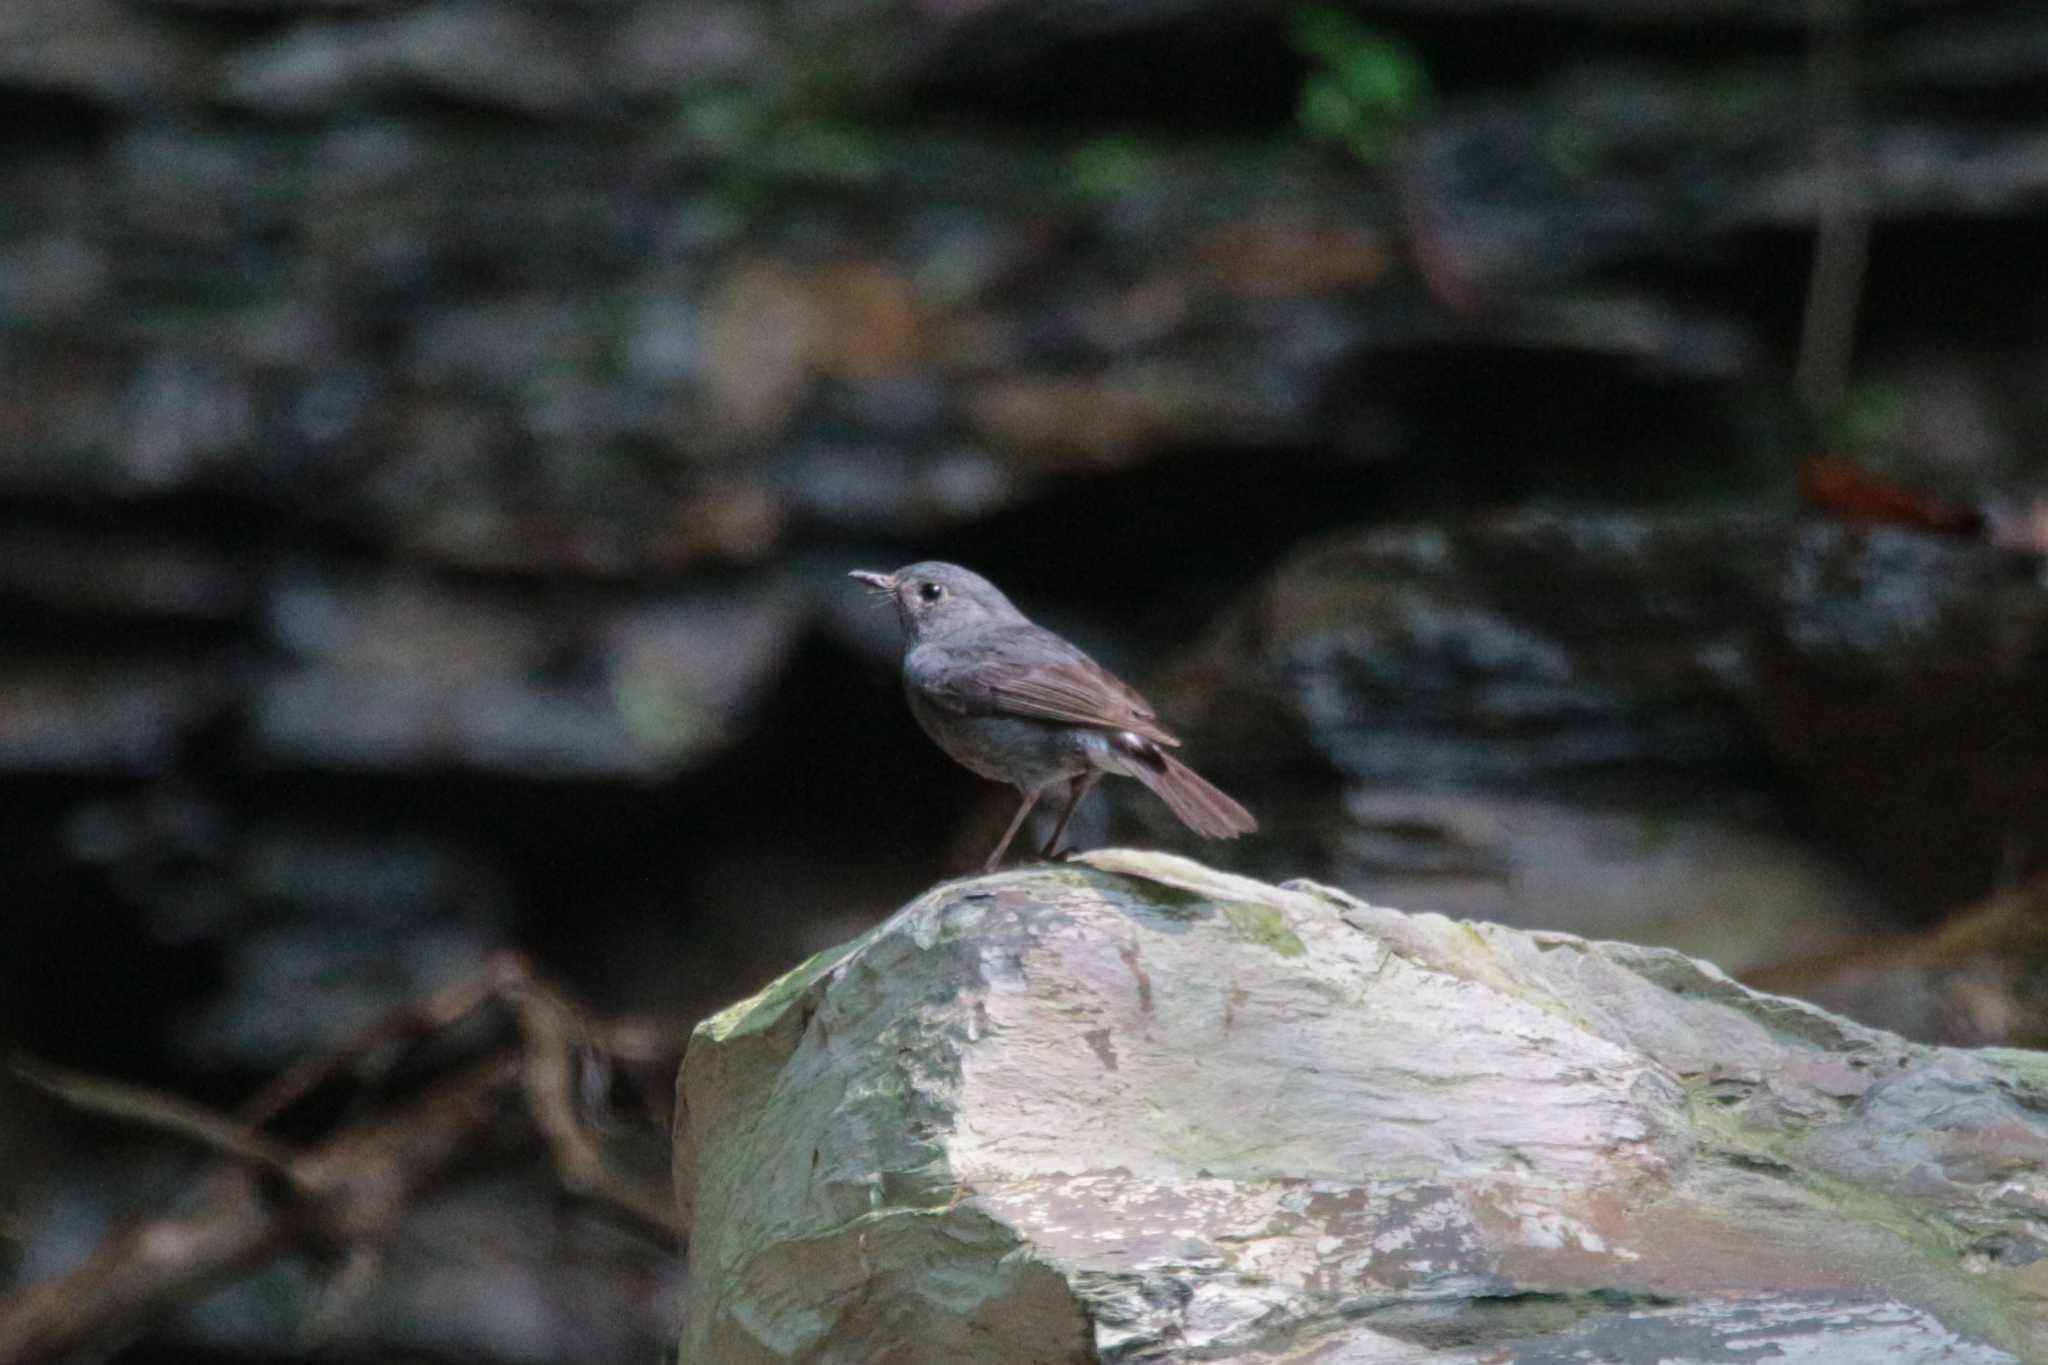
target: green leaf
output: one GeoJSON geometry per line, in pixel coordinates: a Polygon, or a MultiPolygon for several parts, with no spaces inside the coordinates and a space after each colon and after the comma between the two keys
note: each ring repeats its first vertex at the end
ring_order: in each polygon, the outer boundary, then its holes
{"type": "MultiPolygon", "coordinates": [[[[1411,48],[1399,39],[1369,27],[1343,10],[1317,7],[1295,11],[1290,26],[1292,43],[1296,50],[1323,68],[1309,79],[1311,83],[1330,79],[1354,106],[1354,118],[1404,119],[1412,115],[1429,94],[1428,72],[1411,48]]],[[[1327,103],[1329,96],[1315,95],[1318,104],[1327,103]]]]}

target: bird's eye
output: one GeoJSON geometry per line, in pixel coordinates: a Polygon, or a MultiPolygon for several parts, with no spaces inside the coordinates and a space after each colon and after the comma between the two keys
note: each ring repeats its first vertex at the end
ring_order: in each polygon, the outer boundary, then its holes
{"type": "Polygon", "coordinates": [[[944,596],[945,590],[942,586],[934,582],[924,582],[919,589],[919,596],[926,603],[936,603],[944,596]]]}

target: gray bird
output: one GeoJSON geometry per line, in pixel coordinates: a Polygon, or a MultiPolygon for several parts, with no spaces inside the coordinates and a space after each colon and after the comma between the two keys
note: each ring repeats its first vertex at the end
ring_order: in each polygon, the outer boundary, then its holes
{"type": "Polygon", "coordinates": [[[893,602],[904,634],[902,676],[910,708],[925,732],[955,760],[981,776],[1014,786],[1022,796],[1018,811],[984,866],[992,871],[1046,788],[1065,781],[1070,797],[1041,855],[1051,857],[1073,813],[1104,773],[1134,777],[1160,796],[1185,826],[1206,837],[1229,838],[1258,828],[1245,809],[1164,750],[1181,742],[1161,727],[1154,712],[1139,694],[1064,639],[1030,622],[992,583],[961,566],[934,561],[914,564],[888,574],[858,570],[850,574],[893,602]]]}

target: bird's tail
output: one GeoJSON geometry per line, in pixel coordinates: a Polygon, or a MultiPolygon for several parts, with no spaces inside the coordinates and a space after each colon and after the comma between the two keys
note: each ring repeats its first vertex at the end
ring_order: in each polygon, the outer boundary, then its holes
{"type": "Polygon", "coordinates": [[[1158,762],[1134,764],[1131,771],[1165,802],[1181,822],[1196,833],[1210,838],[1231,838],[1257,829],[1257,822],[1242,806],[1171,755],[1155,749],[1158,762]]]}

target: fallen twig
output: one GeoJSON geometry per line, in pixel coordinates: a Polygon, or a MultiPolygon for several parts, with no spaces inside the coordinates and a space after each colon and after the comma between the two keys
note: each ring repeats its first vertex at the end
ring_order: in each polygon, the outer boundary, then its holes
{"type": "Polygon", "coordinates": [[[566,995],[535,979],[523,960],[507,953],[476,977],[382,1021],[340,1048],[290,1068],[235,1117],[166,1094],[26,1060],[14,1064],[22,1079],[76,1108],[192,1141],[230,1163],[206,1178],[190,1211],[156,1218],[114,1235],[73,1270],[0,1300],[0,1365],[48,1360],[119,1339],[291,1250],[335,1268],[309,1328],[327,1335],[376,1282],[388,1245],[423,1187],[440,1178],[507,1111],[523,1112],[542,1138],[563,1188],[626,1216],[664,1241],[679,1244],[683,1233],[665,1181],[638,1173],[584,1117],[576,1080],[604,1059],[594,1043],[614,1030],[588,1020],[566,995]],[[317,1143],[295,1149],[257,1130],[260,1125],[390,1039],[454,1024],[494,1000],[508,1004],[519,1024],[519,1042],[496,1050],[402,1106],[352,1120],[317,1143]]]}
{"type": "Polygon", "coordinates": [[[361,1063],[362,1059],[402,1038],[424,1036],[444,1029],[502,997],[507,990],[531,977],[531,968],[522,955],[508,951],[493,954],[481,971],[422,1001],[392,1011],[338,1046],[292,1064],[240,1108],[239,1115],[251,1128],[264,1126],[337,1074],[361,1063]]]}
{"type": "Polygon", "coordinates": [[[120,1336],[262,1265],[292,1245],[327,1248],[388,1237],[411,1193],[442,1170],[517,1082],[516,1058],[500,1057],[393,1115],[347,1132],[290,1160],[289,1181],[266,1180],[253,1168],[228,1169],[212,1177],[193,1212],[148,1221],[109,1240],[75,1269],[0,1301],[0,1364],[48,1360],[120,1336]]]}
{"type": "Polygon", "coordinates": [[[28,1056],[17,1056],[9,1067],[17,1078],[80,1110],[139,1125],[189,1140],[224,1157],[245,1162],[288,1180],[294,1179],[295,1152],[241,1122],[166,1093],[64,1069],[28,1056]]]}
{"type": "Polygon", "coordinates": [[[682,1242],[685,1234],[668,1184],[637,1179],[611,1157],[612,1148],[580,1118],[576,1082],[582,1060],[602,1058],[590,1047],[585,1020],[566,1001],[535,984],[516,993],[514,1000],[525,1045],[524,1095],[530,1117],[550,1149],[557,1177],[569,1191],[604,1202],[630,1215],[667,1238],[682,1242]]]}

